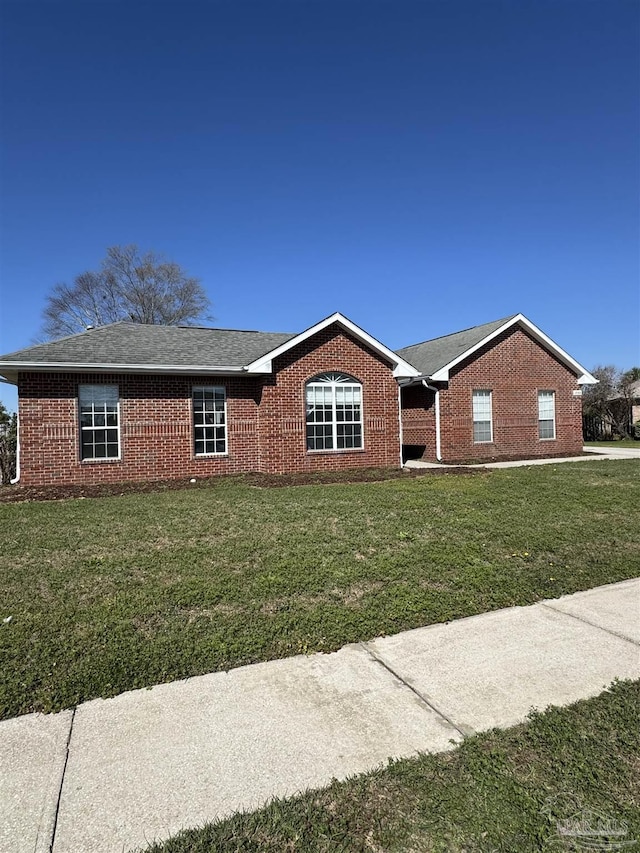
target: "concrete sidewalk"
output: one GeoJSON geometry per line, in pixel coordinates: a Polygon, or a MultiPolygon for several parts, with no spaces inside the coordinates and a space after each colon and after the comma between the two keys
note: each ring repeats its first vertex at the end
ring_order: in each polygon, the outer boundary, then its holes
{"type": "Polygon", "coordinates": [[[125,693],[113,699],[92,701],[57,715],[29,715],[0,723],[0,851],[28,853],[121,853],[241,809],[255,809],[271,797],[288,795],[375,767],[389,758],[449,749],[470,732],[521,722],[531,708],[567,703],[599,693],[615,678],[640,678],[640,578],[525,607],[510,608],[346,647],[335,653],[290,658],[125,693]]]}
{"type": "MultiPolygon", "coordinates": [[[[612,448],[589,447],[584,445],[583,452],[591,454],[587,456],[555,457],[509,461],[467,464],[460,467],[496,469],[537,465],[545,465],[569,462],[575,462],[601,460],[640,459],[640,441],[637,448],[617,448],[612,441],[612,448]]],[[[427,462],[422,460],[407,460],[404,464],[404,468],[449,468],[452,466],[442,463],[427,462]]]]}

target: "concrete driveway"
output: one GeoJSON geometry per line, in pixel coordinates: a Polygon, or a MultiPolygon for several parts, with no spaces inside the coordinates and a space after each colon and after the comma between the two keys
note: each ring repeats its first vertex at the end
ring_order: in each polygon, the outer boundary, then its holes
{"type": "Polygon", "coordinates": [[[290,658],[125,693],[113,699],[89,701],[74,710],[52,715],[28,715],[0,723],[0,850],[26,853],[121,853],[241,809],[254,809],[273,796],[285,796],[375,767],[389,758],[450,749],[470,733],[522,721],[530,709],[568,703],[600,693],[615,678],[640,678],[640,580],[632,580],[529,606],[497,611],[346,647],[335,653],[290,658]]]}
{"type": "Polygon", "coordinates": [[[615,442],[612,442],[610,447],[583,447],[584,451],[596,454],[603,454],[611,458],[640,458],[640,440],[638,443],[638,447],[618,447],[615,442]]]}

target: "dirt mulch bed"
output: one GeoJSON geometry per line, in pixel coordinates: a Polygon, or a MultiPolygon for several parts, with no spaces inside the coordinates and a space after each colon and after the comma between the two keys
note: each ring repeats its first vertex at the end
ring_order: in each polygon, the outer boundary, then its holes
{"type": "Polygon", "coordinates": [[[192,484],[189,479],[180,479],[81,485],[51,485],[38,487],[17,485],[0,487],[0,503],[44,501],[115,496],[143,493],[153,493],[186,489],[209,488],[232,482],[259,488],[273,488],[293,486],[325,484],[341,484],[375,482],[404,478],[438,476],[456,474],[470,476],[486,476],[488,472],[451,466],[446,468],[420,469],[378,469],[368,468],[316,473],[226,475],[198,479],[192,484]]]}

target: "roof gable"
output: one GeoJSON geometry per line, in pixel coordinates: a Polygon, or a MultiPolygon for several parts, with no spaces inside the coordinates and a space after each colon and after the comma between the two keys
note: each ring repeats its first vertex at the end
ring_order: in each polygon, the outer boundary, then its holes
{"type": "Polygon", "coordinates": [[[577,375],[579,384],[594,384],[598,381],[581,365],[570,356],[521,313],[512,316],[401,349],[397,353],[418,368],[421,374],[434,381],[448,381],[451,369],[489,343],[505,331],[519,324],[543,347],[577,375]]]}
{"type": "Polygon", "coordinates": [[[419,370],[407,361],[381,343],[340,313],[336,312],[303,332],[295,336],[246,366],[249,372],[262,373],[268,373],[272,371],[273,360],[290,349],[298,345],[329,326],[335,324],[347,331],[392,364],[394,377],[415,377],[419,375],[419,370]]]}
{"type": "Polygon", "coordinates": [[[398,350],[399,354],[419,369],[420,373],[430,377],[435,373],[465,354],[512,318],[506,318],[419,343],[398,350]]]}

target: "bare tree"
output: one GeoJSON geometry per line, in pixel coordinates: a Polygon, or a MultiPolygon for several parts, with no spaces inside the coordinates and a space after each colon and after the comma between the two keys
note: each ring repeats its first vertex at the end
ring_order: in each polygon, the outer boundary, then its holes
{"type": "Polygon", "coordinates": [[[584,386],[583,407],[585,414],[593,415],[600,418],[608,427],[611,434],[617,434],[624,438],[630,437],[630,416],[634,395],[634,386],[640,376],[640,368],[635,367],[625,372],[612,365],[597,366],[591,373],[599,380],[597,385],[584,386]]]}
{"type": "Polygon", "coordinates": [[[123,320],[147,324],[174,325],[189,325],[209,319],[210,302],[199,279],[189,276],[178,264],[164,259],[154,252],[141,253],[136,245],[109,247],[99,270],[80,273],[71,284],[62,283],[56,284],[48,298],[43,314],[43,333],[48,339],[78,333],[90,326],[102,325],[123,320]]]}

